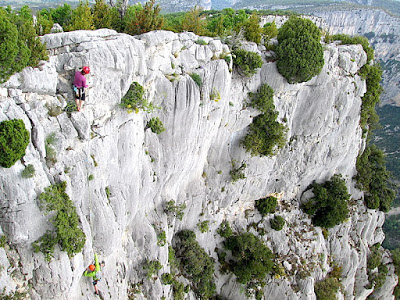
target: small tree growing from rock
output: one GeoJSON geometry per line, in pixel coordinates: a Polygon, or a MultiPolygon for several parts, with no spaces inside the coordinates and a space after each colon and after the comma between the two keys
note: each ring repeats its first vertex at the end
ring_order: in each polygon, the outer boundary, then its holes
{"type": "Polygon", "coordinates": [[[7,120],[0,123],[0,165],[5,168],[9,168],[12,166],[25,155],[25,151],[29,143],[30,138],[29,133],[25,127],[24,122],[20,119],[14,119],[12,120],[7,120]]]}

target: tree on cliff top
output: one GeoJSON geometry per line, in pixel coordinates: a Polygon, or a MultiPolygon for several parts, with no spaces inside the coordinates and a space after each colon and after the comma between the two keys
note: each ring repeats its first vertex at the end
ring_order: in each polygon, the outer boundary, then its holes
{"type": "Polygon", "coordinates": [[[277,66],[279,73],[285,77],[289,83],[295,83],[304,82],[309,80],[320,72],[324,64],[323,51],[322,45],[320,43],[321,33],[317,26],[309,20],[300,18],[296,16],[291,16],[289,19],[279,30],[277,38],[279,43],[276,48],[276,52],[278,59],[277,66]]]}
{"type": "Polygon", "coordinates": [[[135,12],[135,16],[126,25],[125,31],[129,34],[136,35],[148,32],[155,30],[160,30],[164,23],[164,18],[160,14],[161,9],[159,5],[155,5],[155,0],[151,0],[146,2],[144,8],[140,9],[135,12]]]}

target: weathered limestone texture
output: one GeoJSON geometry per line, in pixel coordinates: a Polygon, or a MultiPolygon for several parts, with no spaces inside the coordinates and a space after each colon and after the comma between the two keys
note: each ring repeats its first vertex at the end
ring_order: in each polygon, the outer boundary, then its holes
{"type": "MultiPolygon", "coordinates": [[[[363,287],[367,284],[366,261],[368,247],[383,240],[382,225],[384,218],[382,213],[365,209],[360,192],[354,188],[355,163],[358,153],[364,146],[359,121],[361,98],[367,88],[356,72],[367,60],[361,45],[344,46],[324,45],[325,66],[319,75],[304,84],[290,84],[278,73],[274,62],[268,62],[251,78],[243,78],[222,58],[230,54],[229,46],[211,38],[201,37],[208,45],[196,44],[199,37],[191,33],[152,32],[134,37],[109,30],[99,30],[50,34],[43,37],[50,52],[50,60],[37,69],[27,68],[2,85],[0,92],[0,121],[15,118],[23,120],[32,137],[24,158],[9,169],[0,168],[1,228],[8,238],[11,247],[0,251],[0,261],[4,268],[0,273],[0,288],[11,290],[21,286],[29,291],[30,299],[95,299],[91,282],[81,275],[96,251],[106,264],[99,286],[105,299],[127,299],[127,293],[133,284],[140,283],[135,299],[173,299],[172,288],[158,280],[146,279],[143,263],[147,259],[160,261],[163,266],[158,275],[168,271],[168,245],[176,232],[182,229],[194,230],[201,245],[217,261],[215,247],[221,247],[221,237],[215,232],[222,220],[228,220],[234,230],[245,231],[250,223],[261,221],[261,216],[254,208],[254,200],[273,194],[279,198],[278,213],[286,219],[287,224],[281,232],[270,229],[268,215],[261,224],[267,232],[262,238],[277,255],[288,276],[268,279],[264,289],[266,299],[315,299],[314,283],[324,278],[330,269],[329,261],[335,261],[343,265],[343,282],[346,299],[365,299],[372,291],[363,287]],[[67,192],[75,205],[87,240],[84,251],[71,258],[57,248],[53,260],[48,264],[41,253],[33,253],[31,244],[52,227],[39,207],[37,197],[48,185],[60,181],[67,181],[67,192]],[[262,83],[268,83],[274,90],[274,101],[280,120],[288,126],[286,146],[273,157],[252,157],[239,145],[250,123],[259,112],[247,106],[248,92],[255,92],[262,83]],[[338,172],[345,177],[354,201],[348,221],[330,230],[329,237],[325,239],[320,228],[312,226],[309,218],[299,207],[303,192],[312,181],[322,182],[338,172]],[[73,101],[71,83],[75,70],[84,65],[90,65],[88,98],[82,112],[62,113],[50,116],[49,111],[73,101]],[[134,80],[142,85],[150,102],[160,108],[151,113],[129,113],[118,105],[134,80]],[[182,221],[166,216],[163,205],[170,200],[186,205],[182,221]],[[232,184],[230,173],[232,160],[246,162],[245,179],[232,184]],[[53,132],[55,136],[56,163],[46,163],[45,140],[53,132]],[[152,117],[159,117],[167,130],[158,135],[145,126],[152,117]],[[20,174],[27,164],[34,165],[36,172],[34,178],[24,179],[20,174]],[[167,242],[165,246],[157,246],[157,233],[166,231],[167,242]],[[200,233],[197,223],[209,220],[209,232],[200,233]],[[201,89],[191,78],[193,72],[202,78],[201,89]],[[11,269],[11,262],[19,268],[11,269]]],[[[227,299],[245,299],[234,276],[216,273],[217,292],[227,299]]],[[[378,299],[389,299],[396,281],[390,268],[390,278],[378,299]]],[[[189,292],[189,299],[195,299],[194,293],[189,292]]]]}

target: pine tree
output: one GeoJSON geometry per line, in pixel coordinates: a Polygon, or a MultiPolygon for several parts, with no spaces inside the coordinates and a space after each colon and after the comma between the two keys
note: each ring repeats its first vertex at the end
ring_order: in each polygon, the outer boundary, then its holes
{"type": "Polygon", "coordinates": [[[66,27],[66,31],[83,30],[91,30],[95,29],[95,28],[93,24],[93,16],[90,9],[88,1],[86,0],[86,2],[80,1],[79,5],[76,9],[72,11],[71,23],[66,27]]]}
{"type": "Polygon", "coordinates": [[[160,14],[161,9],[159,5],[155,5],[155,0],[149,0],[145,5],[143,9],[136,12],[135,18],[128,23],[125,31],[130,34],[133,35],[141,34],[155,30],[159,30],[163,27],[164,19],[160,14]]]}
{"type": "Polygon", "coordinates": [[[112,28],[113,16],[111,9],[105,2],[105,0],[96,0],[96,2],[93,8],[93,23],[96,29],[105,28],[112,28]]]}
{"type": "Polygon", "coordinates": [[[261,39],[262,29],[259,25],[259,18],[257,14],[253,13],[244,25],[244,36],[247,41],[256,42],[254,43],[259,44],[261,43],[261,39]]]}
{"type": "Polygon", "coordinates": [[[206,35],[207,33],[206,28],[207,24],[205,20],[203,20],[200,16],[201,9],[199,7],[195,6],[195,7],[190,10],[190,11],[186,13],[182,22],[182,31],[190,31],[198,35],[206,35]]]}

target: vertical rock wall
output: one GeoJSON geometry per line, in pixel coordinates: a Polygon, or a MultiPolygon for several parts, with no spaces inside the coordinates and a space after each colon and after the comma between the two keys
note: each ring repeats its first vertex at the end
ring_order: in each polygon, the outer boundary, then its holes
{"type": "MultiPolygon", "coordinates": [[[[221,239],[216,230],[223,219],[229,220],[236,231],[245,231],[250,223],[260,221],[261,217],[254,208],[254,200],[273,194],[279,197],[278,213],[286,219],[287,225],[279,232],[270,229],[269,217],[259,224],[267,231],[263,239],[276,254],[285,269],[286,277],[269,278],[264,291],[267,299],[314,299],[314,282],[323,278],[329,270],[329,261],[333,260],[343,265],[346,299],[364,299],[372,290],[366,290],[366,257],[369,246],[384,239],[381,229],[384,217],[381,213],[364,209],[362,195],[354,188],[355,160],[363,145],[359,119],[361,97],[365,91],[365,83],[356,72],[367,61],[360,45],[348,46],[325,45],[325,65],[320,75],[305,83],[291,85],[277,72],[275,63],[269,61],[251,78],[240,77],[223,58],[230,53],[229,47],[216,40],[202,36],[207,45],[196,44],[198,37],[190,33],[153,32],[135,37],[106,30],[51,34],[43,37],[51,54],[50,61],[37,69],[28,68],[12,77],[0,90],[0,121],[20,117],[30,132],[32,140],[23,159],[9,169],[0,168],[1,227],[13,248],[0,249],[0,258],[6,268],[0,274],[0,283],[11,291],[18,285],[32,284],[29,288],[31,299],[94,299],[91,283],[81,274],[96,252],[106,261],[103,278],[99,285],[106,299],[126,299],[132,284],[141,283],[137,299],[173,299],[171,287],[156,280],[147,280],[142,265],[146,259],[159,260],[164,267],[158,274],[169,271],[167,246],[158,246],[157,234],[165,230],[168,244],[176,232],[182,229],[194,230],[202,247],[217,260],[214,248],[221,245],[221,239]],[[37,205],[37,197],[45,187],[60,180],[67,181],[67,192],[76,206],[87,240],[84,251],[71,258],[57,249],[53,260],[48,264],[41,254],[32,253],[31,243],[52,227],[37,205]],[[329,238],[325,240],[319,227],[312,226],[309,219],[299,208],[302,193],[312,181],[322,182],[337,173],[343,174],[354,199],[350,218],[347,222],[330,230],[329,238]],[[254,92],[263,83],[268,83],[274,90],[274,102],[279,114],[279,121],[288,125],[287,144],[275,157],[251,157],[240,145],[249,124],[259,112],[247,106],[248,92],[254,92]],[[91,66],[89,95],[82,112],[49,116],[49,107],[64,106],[72,99],[70,83],[75,70],[83,65],[91,66]],[[118,105],[133,81],[137,81],[145,88],[148,99],[159,108],[152,113],[129,113],[118,105]],[[167,217],[164,211],[165,203],[171,200],[187,206],[182,220],[167,217]],[[56,138],[57,162],[53,165],[46,164],[45,139],[52,132],[56,138]],[[232,184],[230,174],[232,160],[246,162],[245,179],[232,184]],[[167,129],[158,136],[145,126],[151,117],[159,117],[167,129]],[[26,164],[35,165],[36,175],[30,179],[22,179],[20,174],[26,164]],[[209,231],[200,234],[197,223],[209,220],[209,231]],[[194,72],[202,77],[201,89],[189,76],[194,72]],[[11,275],[10,262],[17,263],[20,267],[11,275]]],[[[228,299],[244,299],[234,277],[216,273],[217,292],[228,299]]],[[[381,298],[386,300],[394,284],[393,279],[381,298]]]]}

